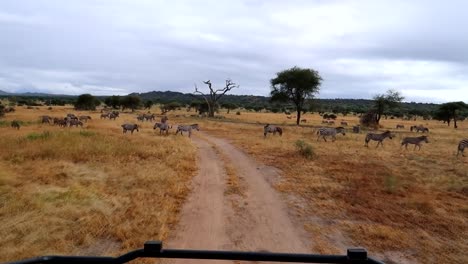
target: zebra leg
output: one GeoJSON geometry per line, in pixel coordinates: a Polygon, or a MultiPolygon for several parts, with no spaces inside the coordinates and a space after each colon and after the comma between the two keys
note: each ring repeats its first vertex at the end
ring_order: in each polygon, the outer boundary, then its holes
{"type": "Polygon", "coordinates": [[[324,136],[323,134],[323,138],[325,142],[327,142],[325,134],[324,136]]]}
{"type": "Polygon", "coordinates": [[[335,142],[336,138],[336,136],[332,136],[332,142],[335,142]]]}
{"type": "Polygon", "coordinates": [[[377,146],[376,144],[376,148],[380,145],[378,144],[382,145],[383,148],[383,144],[382,141],[378,141],[377,146]]]}

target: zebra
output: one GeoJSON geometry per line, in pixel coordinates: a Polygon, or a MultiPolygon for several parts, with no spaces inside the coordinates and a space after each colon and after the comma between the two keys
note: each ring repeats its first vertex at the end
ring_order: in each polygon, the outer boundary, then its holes
{"type": "Polygon", "coordinates": [[[414,149],[415,151],[417,145],[420,151],[421,147],[421,144],[422,142],[429,143],[427,136],[421,136],[419,137],[406,137],[402,140],[401,147],[404,145],[405,145],[405,149],[407,149],[408,144],[415,144],[414,149]]]}
{"type": "Polygon", "coordinates": [[[390,131],[388,130],[380,134],[370,133],[367,134],[365,140],[365,146],[368,147],[369,140],[378,141],[376,148],[380,145],[379,144],[383,146],[383,140],[388,137],[388,138],[392,139],[392,136],[390,131]]]}
{"type": "Polygon", "coordinates": [[[117,120],[115,119],[119,116],[117,111],[117,114],[113,112],[109,114],[108,117],[110,120],[117,120]]]}
{"type": "Polygon", "coordinates": [[[429,129],[421,125],[419,126],[411,126],[410,129],[411,133],[414,129],[416,132],[420,132],[420,131],[424,133],[425,132],[429,132],[429,129]]]}
{"type": "Polygon", "coordinates": [[[138,125],[139,124],[130,124],[126,123],[128,124],[124,124],[120,126],[123,128],[123,133],[126,133],[129,129],[131,132],[132,135],[135,129],[138,133],[139,132],[138,125]]]}
{"type": "Polygon", "coordinates": [[[162,131],[165,131],[167,136],[170,128],[171,130],[172,126],[169,125],[169,124],[165,122],[166,123],[155,123],[155,124],[153,128],[154,129],[158,128],[160,129],[160,133],[161,135],[162,131]]]}
{"type": "Polygon", "coordinates": [[[327,142],[326,138],[327,136],[331,136],[332,137],[332,141],[333,143],[336,139],[336,135],[337,133],[341,133],[342,135],[346,135],[344,127],[331,128],[327,127],[321,127],[323,128],[319,128],[316,134],[318,135],[317,140],[318,142],[321,136],[323,138],[325,142],[327,142]]]}
{"type": "Polygon", "coordinates": [[[266,138],[268,132],[269,133],[273,133],[274,136],[277,132],[278,132],[281,137],[283,132],[281,127],[276,126],[268,124],[264,126],[264,138],[266,138]]]}
{"type": "Polygon", "coordinates": [[[145,121],[145,116],[143,115],[139,115],[138,117],[137,115],[137,120],[140,121],[145,121]]]}
{"type": "Polygon", "coordinates": [[[11,122],[11,126],[12,128],[16,128],[18,131],[20,128],[20,122],[16,120],[14,120],[11,122]]]}
{"type": "Polygon", "coordinates": [[[460,151],[462,155],[464,157],[465,157],[464,152],[463,154],[465,148],[468,148],[468,139],[463,139],[459,142],[457,152],[457,156],[458,158],[460,151]]]}
{"type": "Polygon", "coordinates": [[[199,131],[199,125],[197,124],[193,124],[191,125],[180,125],[178,126],[175,134],[177,135],[180,132],[181,135],[183,135],[182,131],[187,132],[188,132],[188,136],[191,137],[192,129],[197,129],[195,130],[199,131]]]}
{"type": "Polygon", "coordinates": [[[109,118],[110,114],[111,113],[103,113],[100,115],[100,119],[102,119],[105,118],[103,119],[109,118]]]}
{"type": "Polygon", "coordinates": [[[70,127],[74,126],[79,127],[77,126],[83,127],[83,122],[82,122],[78,120],[73,119],[68,122],[70,127]]]}
{"type": "Polygon", "coordinates": [[[396,127],[396,129],[401,129],[399,128],[404,129],[405,127],[405,126],[400,124],[397,124],[396,127]]]}
{"type": "Polygon", "coordinates": [[[143,114],[143,118],[147,120],[148,121],[155,121],[155,114],[143,114]]]}
{"type": "Polygon", "coordinates": [[[51,118],[50,116],[44,115],[45,116],[41,116],[41,122],[42,124],[46,123],[50,124],[51,118]]]}
{"type": "Polygon", "coordinates": [[[348,126],[348,123],[345,121],[341,121],[340,125],[341,124],[343,126],[348,126]]]}
{"type": "Polygon", "coordinates": [[[361,129],[362,128],[358,125],[354,126],[353,127],[353,133],[360,133],[361,129]]]}

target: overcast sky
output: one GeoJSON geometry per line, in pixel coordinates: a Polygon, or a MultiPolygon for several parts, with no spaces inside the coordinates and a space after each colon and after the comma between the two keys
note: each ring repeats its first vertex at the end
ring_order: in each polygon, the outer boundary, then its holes
{"type": "Polygon", "coordinates": [[[324,80],[318,98],[370,98],[389,89],[396,89],[406,97],[405,101],[429,102],[468,101],[468,1],[395,1],[345,1],[320,0],[290,1],[255,0],[249,1],[188,1],[82,0],[78,1],[2,0],[0,4],[0,90],[11,92],[44,92],[73,94],[90,93],[98,95],[124,94],[157,90],[191,92],[195,82],[199,88],[205,87],[201,81],[210,79],[214,86],[221,86],[226,78],[230,78],[241,86],[232,93],[241,94],[268,95],[270,90],[269,81],[277,72],[295,66],[312,68],[318,71],[324,80]]]}

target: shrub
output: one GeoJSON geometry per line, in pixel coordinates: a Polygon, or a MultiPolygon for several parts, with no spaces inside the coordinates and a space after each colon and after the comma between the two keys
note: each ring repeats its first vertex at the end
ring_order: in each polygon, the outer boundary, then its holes
{"type": "Polygon", "coordinates": [[[295,145],[299,152],[302,156],[308,159],[311,159],[315,157],[315,153],[312,146],[308,143],[303,140],[297,140],[295,143],[295,145]]]}
{"type": "Polygon", "coordinates": [[[237,110],[236,115],[241,115],[240,111],[238,111],[237,110]]]}

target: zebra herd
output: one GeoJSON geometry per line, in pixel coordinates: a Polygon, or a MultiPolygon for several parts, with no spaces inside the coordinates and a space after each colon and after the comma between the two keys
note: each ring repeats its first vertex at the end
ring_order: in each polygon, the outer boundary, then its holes
{"type": "MultiPolygon", "coordinates": [[[[322,127],[317,129],[316,134],[318,135],[317,140],[318,142],[321,138],[327,143],[327,137],[331,137],[333,143],[336,139],[336,135],[339,134],[346,135],[345,128],[343,127],[338,127],[334,128],[330,127],[322,127]]],[[[387,138],[391,139],[395,136],[388,130],[382,133],[376,133],[370,132],[366,134],[364,147],[368,147],[370,141],[377,141],[376,149],[379,145],[383,147],[383,141],[387,138]]],[[[429,143],[428,136],[423,135],[416,137],[404,137],[401,143],[401,147],[405,147],[406,150],[409,144],[415,145],[413,150],[416,150],[416,146],[420,151],[422,143],[429,143]]],[[[271,132],[274,136],[277,132],[281,137],[284,131],[281,127],[269,124],[264,126],[264,138],[266,138],[267,134],[271,132]]],[[[458,143],[457,153],[457,157],[461,154],[464,158],[464,149],[468,147],[468,139],[463,139],[458,143]]],[[[429,131],[429,129],[425,127],[421,126],[412,126],[410,130],[418,132],[420,131],[424,133],[429,131]]],[[[397,125],[397,128],[405,128],[401,125],[397,125]]]]}

